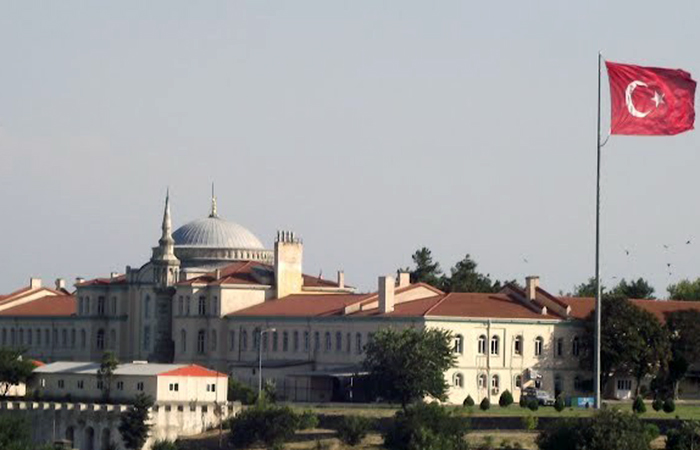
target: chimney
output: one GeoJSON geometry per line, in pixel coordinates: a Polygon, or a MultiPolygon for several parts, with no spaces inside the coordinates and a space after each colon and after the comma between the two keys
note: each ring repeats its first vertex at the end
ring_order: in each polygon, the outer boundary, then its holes
{"type": "Polygon", "coordinates": [[[65,290],[65,288],[66,284],[64,279],[62,278],[58,278],[55,282],[55,289],[58,290],[65,290]]]}
{"type": "Polygon", "coordinates": [[[345,288],[345,280],[344,271],[341,270],[337,272],[337,283],[340,289],[341,287],[341,289],[345,288]]]}
{"type": "Polygon", "coordinates": [[[393,311],[395,302],[394,295],[395,281],[393,277],[389,276],[380,276],[378,280],[379,312],[383,314],[389,313],[393,311]]]}
{"type": "Polygon", "coordinates": [[[526,279],[526,295],[528,300],[533,301],[536,299],[536,290],[539,286],[539,276],[527,276],[526,279]]]}
{"type": "Polygon", "coordinates": [[[277,298],[281,298],[291,294],[301,293],[303,285],[302,263],[303,255],[303,241],[292,232],[288,231],[278,231],[274,249],[274,261],[275,281],[277,293],[277,298]]]}
{"type": "Polygon", "coordinates": [[[215,271],[215,279],[217,280],[221,278],[221,271],[218,267],[215,271]]]}
{"type": "Polygon", "coordinates": [[[75,285],[78,285],[83,283],[84,281],[85,283],[85,279],[81,277],[76,277],[75,281],[75,285]]]}
{"type": "Polygon", "coordinates": [[[119,275],[119,273],[117,272],[111,272],[110,274],[110,278],[113,279],[118,277],[119,275]]]}
{"type": "Polygon", "coordinates": [[[401,288],[405,287],[410,285],[410,272],[400,271],[398,274],[398,287],[401,288]]]}
{"type": "Polygon", "coordinates": [[[33,289],[38,289],[42,287],[42,282],[40,278],[32,277],[30,279],[30,288],[33,289]]]}

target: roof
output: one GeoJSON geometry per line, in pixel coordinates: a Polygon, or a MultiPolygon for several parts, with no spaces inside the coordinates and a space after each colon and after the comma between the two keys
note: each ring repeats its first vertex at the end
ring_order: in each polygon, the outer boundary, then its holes
{"type": "MultiPolygon", "coordinates": [[[[631,302],[637,306],[651,313],[661,321],[665,321],[669,313],[684,310],[695,310],[700,311],[700,302],[696,301],[660,300],[638,299],[632,299],[631,302]]],[[[595,298],[589,297],[559,297],[562,301],[571,307],[571,316],[580,319],[585,319],[593,312],[595,303],[595,298]]]]}
{"type": "Polygon", "coordinates": [[[89,280],[84,281],[75,285],[81,287],[100,285],[107,285],[126,284],[126,277],[124,274],[115,277],[103,278],[97,278],[89,280]]]}
{"type": "MultiPolygon", "coordinates": [[[[190,377],[194,376],[199,377],[225,377],[227,375],[207,369],[198,365],[172,364],[132,363],[118,364],[114,372],[114,376],[177,376],[190,377]]],[[[100,367],[100,363],[94,362],[75,362],[59,361],[35,368],[34,372],[41,374],[79,374],[96,375],[100,367]]]]}
{"type": "Polygon", "coordinates": [[[293,294],[282,298],[269,301],[232,313],[228,316],[296,316],[301,317],[310,316],[322,316],[341,315],[345,307],[363,300],[371,296],[371,294],[293,294]]]}
{"type": "Polygon", "coordinates": [[[236,223],[224,220],[219,217],[212,214],[211,216],[193,221],[186,224],[177,229],[172,235],[176,247],[197,247],[212,248],[245,249],[263,250],[264,247],[261,241],[250,231],[244,227],[236,223]]]}
{"type": "Polygon", "coordinates": [[[0,310],[0,316],[70,316],[76,314],[76,304],[75,297],[68,295],[47,295],[10,308],[0,310]]]}

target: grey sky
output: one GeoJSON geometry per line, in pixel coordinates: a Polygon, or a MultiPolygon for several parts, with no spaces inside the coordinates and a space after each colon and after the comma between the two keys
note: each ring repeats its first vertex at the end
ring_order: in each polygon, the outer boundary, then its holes
{"type": "MultiPolygon", "coordinates": [[[[700,77],[698,1],[671,2],[551,1],[254,1],[198,2],[169,0],[157,2],[0,2],[0,215],[0,294],[24,286],[31,274],[45,279],[99,276],[145,262],[158,238],[165,187],[170,186],[175,227],[208,213],[210,181],[216,182],[220,214],[249,228],[270,247],[276,228],[293,229],[305,239],[305,272],[332,277],[338,268],[345,269],[348,281],[364,289],[375,288],[376,276],[410,264],[410,254],[419,246],[429,246],[445,269],[470,252],[483,272],[509,279],[537,273],[550,291],[567,290],[593,273],[596,76],[596,53],[601,48],[609,60],[683,68],[700,77]]],[[[700,154],[698,131],[670,138],[613,137],[604,151],[604,278],[642,276],[651,280],[663,296],[670,281],[700,275],[700,212],[696,211],[700,154]]]]}

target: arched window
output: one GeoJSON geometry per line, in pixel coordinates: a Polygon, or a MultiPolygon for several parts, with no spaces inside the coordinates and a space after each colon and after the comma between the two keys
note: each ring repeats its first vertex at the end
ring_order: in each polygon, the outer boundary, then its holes
{"type": "Polygon", "coordinates": [[[309,351],[310,347],[310,332],[308,331],[304,331],[304,351],[307,352],[309,351]]]}
{"type": "Polygon", "coordinates": [[[542,354],[543,346],[543,338],[538,336],[535,340],[534,350],[535,356],[539,356],[542,354]]]}
{"type": "Polygon", "coordinates": [[[582,384],[581,379],[579,375],[576,375],[574,378],[574,389],[577,391],[581,391],[582,389],[582,384]]]}
{"type": "Polygon", "coordinates": [[[57,329],[53,329],[53,335],[52,340],[54,348],[59,346],[59,334],[57,329]]]}
{"type": "Polygon", "coordinates": [[[90,298],[85,296],[84,303],[83,307],[84,306],[83,310],[85,315],[89,315],[90,313],[90,298]]]}
{"type": "Polygon", "coordinates": [[[50,337],[51,337],[49,328],[44,330],[45,343],[47,346],[51,344],[51,342],[50,337]]]}
{"type": "Polygon", "coordinates": [[[522,351],[523,351],[522,347],[523,341],[522,336],[519,335],[514,337],[514,354],[517,355],[522,355],[522,351]]]}
{"type": "Polygon", "coordinates": [[[523,388],[522,387],[522,376],[520,375],[516,375],[515,380],[515,387],[519,389],[523,388]]]}
{"type": "Polygon", "coordinates": [[[491,385],[492,391],[493,393],[497,393],[499,392],[500,384],[500,380],[498,375],[493,375],[491,381],[491,385]]]}
{"type": "Polygon", "coordinates": [[[178,301],[178,313],[181,317],[184,313],[184,297],[181,295],[180,294],[178,301]]]}
{"type": "MultiPolygon", "coordinates": [[[[268,349],[268,340],[269,342],[268,334],[270,333],[262,333],[262,347],[263,351],[267,351],[268,349]]],[[[257,332],[260,333],[260,331],[257,332]]]]}
{"type": "Polygon", "coordinates": [[[198,333],[197,338],[197,353],[200,354],[204,354],[205,352],[205,346],[206,334],[204,330],[200,330],[198,333]]]}
{"type": "Polygon", "coordinates": [[[498,355],[499,353],[500,340],[498,335],[493,335],[491,339],[490,351],[491,355],[498,355]]]}
{"type": "Polygon", "coordinates": [[[73,426],[70,426],[66,428],[65,437],[66,440],[70,441],[71,445],[71,447],[75,446],[73,445],[75,437],[75,430],[73,426]]]}
{"type": "Polygon", "coordinates": [[[561,357],[563,356],[563,352],[564,342],[563,338],[558,338],[555,343],[555,356],[557,357],[561,357]]]}
{"type": "Polygon", "coordinates": [[[71,348],[75,348],[77,339],[77,333],[75,329],[73,329],[75,328],[71,329],[71,348]]]}
{"type": "Polygon", "coordinates": [[[145,318],[149,318],[150,316],[151,302],[150,296],[148,295],[145,296],[144,307],[144,316],[145,318]]]}
{"type": "Polygon", "coordinates": [[[351,353],[352,343],[351,334],[349,331],[346,336],[346,353],[351,353]]]}
{"type": "Polygon", "coordinates": [[[103,296],[99,296],[98,299],[97,314],[101,316],[105,316],[105,297],[103,296]]]}
{"type": "Polygon", "coordinates": [[[455,373],[453,376],[453,386],[458,388],[462,388],[464,387],[464,383],[463,376],[461,373],[455,373]]]}
{"type": "Polygon", "coordinates": [[[211,340],[210,344],[212,352],[217,350],[217,344],[218,340],[217,331],[213,329],[211,331],[211,340]]]}
{"type": "Polygon", "coordinates": [[[274,351],[274,352],[278,351],[278,342],[279,338],[277,330],[272,333],[272,351],[274,351]]]}
{"type": "Polygon", "coordinates": [[[283,333],[282,344],[282,350],[285,352],[289,351],[289,335],[288,331],[285,330],[283,333]]]}
{"type": "Polygon", "coordinates": [[[117,345],[116,333],[115,329],[111,329],[110,331],[109,340],[109,347],[113,349],[116,349],[117,345]]]}
{"type": "Polygon", "coordinates": [[[562,393],[563,389],[563,383],[562,378],[560,374],[555,374],[554,379],[554,390],[555,398],[559,396],[562,393]]]}
{"type": "Polygon", "coordinates": [[[115,296],[113,296],[111,300],[111,314],[114,316],[118,315],[117,314],[117,297],[115,296]]]}
{"type": "Polygon", "coordinates": [[[317,352],[320,350],[320,334],[317,330],[315,333],[314,331],[314,351],[317,352]]]}
{"type": "Polygon", "coordinates": [[[460,334],[455,336],[454,343],[453,352],[457,354],[462,354],[463,352],[463,348],[464,340],[463,336],[460,334]]]}
{"type": "Polygon", "coordinates": [[[32,329],[28,329],[27,332],[27,343],[29,346],[33,345],[33,331],[32,329]]]}
{"type": "Polygon", "coordinates": [[[211,308],[213,315],[218,315],[219,308],[217,307],[219,306],[218,302],[218,298],[217,296],[213,296],[212,303],[212,308],[211,308]]]}
{"type": "Polygon", "coordinates": [[[79,297],[77,303],[78,315],[82,315],[83,313],[83,297],[79,297]]]}
{"type": "Polygon", "coordinates": [[[42,338],[41,329],[37,329],[36,332],[36,342],[37,346],[41,346],[42,344],[42,338]]]}
{"type": "Polygon", "coordinates": [[[356,352],[357,354],[361,354],[363,349],[362,346],[362,334],[358,332],[355,337],[356,343],[356,352]]]}
{"type": "Polygon", "coordinates": [[[573,356],[578,357],[580,354],[580,342],[579,337],[574,337],[572,341],[572,352],[573,356]]]}
{"type": "Polygon", "coordinates": [[[253,349],[257,352],[260,348],[260,330],[261,329],[257,328],[252,331],[253,344],[253,349]]]}
{"type": "Polygon", "coordinates": [[[487,379],[486,374],[482,374],[479,374],[477,378],[477,385],[479,389],[485,389],[487,384],[487,379]]]}
{"type": "Polygon", "coordinates": [[[191,300],[190,296],[187,296],[186,299],[185,303],[185,307],[186,311],[185,312],[188,317],[191,313],[191,300]]]}
{"type": "Polygon", "coordinates": [[[241,351],[247,351],[248,347],[248,337],[247,330],[242,330],[241,333],[241,344],[240,342],[241,347],[241,351]]]}
{"type": "Polygon", "coordinates": [[[181,353],[186,353],[187,349],[187,333],[185,329],[182,329],[180,334],[181,348],[180,347],[181,353]]]}
{"type": "Polygon", "coordinates": [[[337,352],[341,352],[342,350],[342,333],[338,331],[336,334],[335,338],[336,340],[336,350],[337,352]]]}
{"type": "Polygon", "coordinates": [[[481,335],[478,339],[478,344],[477,353],[481,355],[487,354],[486,353],[486,337],[485,335],[481,335]]]}
{"type": "Polygon", "coordinates": [[[199,299],[198,308],[198,312],[199,316],[205,316],[206,314],[206,297],[200,295],[199,299]]]}
{"type": "Polygon", "coordinates": [[[10,332],[10,344],[11,346],[15,346],[16,342],[15,329],[11,329],[10,332]]]}
{"type": "Polygon", "coordinates": [[[293,333],[293,351],[295,352],[299,351],[299,333],[296,329],[293,333]]]}
{"type": "Polygon", "coordinates": [[[325,335],[325,350],[326,352],[330,352],[332,349],[332,345],[331,334],[330,332],[326,332],[325,335]]]}
{"type": "Polygon", "coordinates": [[[19,330],[19,344],[20,346],[24,344],[24,331],[21,327],[19,330]]]}
{"type": "Polygon", "coordinates": [[[67,347],[68,345],[68,334],[66,329],[62,329],[62,345],[63,347],[67,347]]]}
{"type": "Polygon", "coordinates": [[[80,334],[80,344],[83,349],[86,347],[86,331],[83,329],[81,329],[80,334]]]}
{"type": "Polygon", "coordinates": [[[229,331],[229,350],[231,351],[235,350],[235,331],[229,331]]]}
{"type": "Polygon", "coordinates": [[[104,338],[105,333],[103,329],[99,329],[97,332],[96,339],[96,346],[98,350],[104,350],[105,346],[105,336],[104,338]]]}

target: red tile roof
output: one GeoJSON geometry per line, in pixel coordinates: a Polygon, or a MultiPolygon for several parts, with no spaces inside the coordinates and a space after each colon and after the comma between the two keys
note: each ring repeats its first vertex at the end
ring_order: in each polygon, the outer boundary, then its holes
{"type": "Polygon", "coordinates": [[[0,311],[0,316],[70,316],[76,314],[76,304],[75,297],[68,295],[49,295],[0,311]]]}
{"type": "Polygon", "coordinates": [[[31,360],[32,364],[36,367],[40,367],[45,365],[46,364],[42,362],[37,360],[31,360]]]}
{"type": "Polygon", "coordinates": [[[195,377],[227,377],[226,374],[211,370],[198,365],[188,365],[190,366],[183,367],[169,371],[158,374],[158,376],[172,376],[195,377]]]}
{"type": "MultiPolygon", "coordinates": [[[[632,299],[632,303],[652,313],[662,322],[666,320],[666,316],[671,312],[683,310],[696,310],[700,311],[700,302],[696,301],[658,300],[632,299]]],[[[571,306],[571,316],[580,319],[585,319],[594,311],[595,299],[591,297],[559,297],[563,302],[571,306]]]]}
{"type": "Polygon", "coordinates": [[[362,301],[373,294],[294,294],[282,298],[269,301],[233,313],[228,316],[319,316],[340,315],[346,306],[362,301]]]}
{"type": "Polygon", "coordinates": [[[560,319],[560,317],[550,314],[541,314],[532,310],[516,299],[504,294],[472,293],[452,293],[447,295],[425,315],[430,316],[461,317],[486,318],[519,319],[560,319]]]}
{"type": "Polygon", "coordinates": [[[97,278],[89,280],[76,284],[76,286],[84,287],[88,286],[103,285],[126,284],[126,275],[119,275],[119,276],[107,278],[97,278]]]}

